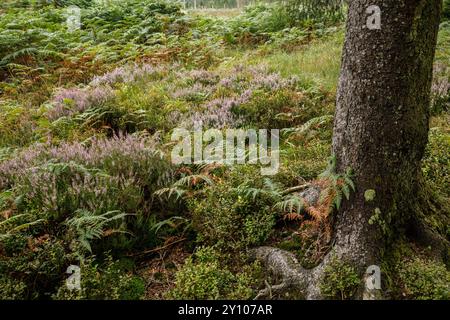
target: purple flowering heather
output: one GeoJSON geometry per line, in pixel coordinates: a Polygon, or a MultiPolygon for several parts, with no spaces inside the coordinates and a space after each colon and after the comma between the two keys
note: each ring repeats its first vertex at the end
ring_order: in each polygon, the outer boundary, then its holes
{"type": "Polygon", "coordinates": [[[72,162],[67,165],[63,174],[53,171],[50,166],[43,165],[31,174],[25,175],[21,178],[20,184],[17,189],[23,193],[28,201],[43,212],[56,216],[73,212],[79,209],[84,209],[93,212],[105,212],[122,208],[124,210],[129,203],[137,203],[132,199],[140,196],[140,191],[134,180],[128,177],[122,177],[100,174],[94,171],[86,171],[72,162]]]}
{"type": "Polygon", "coordinates": [[[169,113],[168,117],[166,118],[167,122],[169,125],[169,127],[175,127],[181,123],[183,118],[185,117],[184,114],[177,110],[169,113]]]}
{"type": "Polygon", "coordinates": [[[103,75],[94,77],[90,84],[90,86],[108,85],[112,86],[118,83],[126,83],[135,82],[139,80],[159,74],[162,70],[162,68],[153,66],[149,64],[145,64],[141,65],[134,64],[131,65],[119,67],[110,72],[106,73],[103,75]]]}
{"type": "Polygon", "coordinates": [[[227,98],[221,98],[210,101],[203,106],[204,111],[194,113],[181,125],[190,129],[204,127],[221,129],[229,127],[237,127],[242,123],[242,119],[233,114],[232,108],[249,101],[252,95],[252,90],[246,90],[243,94],[236,98],[235,97],[227,98]]]}
{"type": "Polygon", "coordinates": [[[114,97],[114,93],[112,88],[108,86],[103,86],[101,87],[87,87],[83,89],[76,88],[66,89],[62,89],[57,93],[52,102],[53,108],[48,111],[48,118],[51,120],[55,120],[65,116],[70,116],[74,114],[81,113],[92,107],[106,102],[114,97]]]}
{"type": "Polygon", "coordinates": [[[64,163],[74,162],[90,168],[97,168],[102,169],[111,174],[135,179],[136,182],[142,181],[149,178],[152,173],[159,170],[163,171],[168,170],[162,154],[157,148],[157,144],[156,140],[148,138],[142,138],[130,135],[120,135],[110,139],[93,139],[88,147],[83,144],[78,142],[70,143],[64,143],[58,146],[51,146],[47,144],[36,144],[22,151],[13,158],[0,163],[0,189],[10,187],[20,180],[24,176],[34,175],[37,171],[37,167],[41,166],[49,161],[64,163]]]}
{"type": "Polygon", "coordinates": [[[114,97],[114,92],[113,87],[118,83],[129,83],[134,82],[159,74],[163,69],[159,67],[154,67],[148,64],[140,65],[135,64],[116,68],[112,71],[100,76],[95,76],[88,86],[84,88],[72,88],[59,90],[51,101],[53,108],[48,111],[48,119],[55,120],[65,116],[69,116],[86,111],[89,108],[106,102],[114,97]]]}
{"type": "Polygon", "coordinates": [[[215,87],[213,86],[208,85],[204,85],[200,83],[195,83],[193,86],[180,88],[176,90],[171,94],[172,98],[179,99],[183,99],[188,101],[192,100],[196,100],[197,97],[202,96],[206,98],[209,95],[215,90],[215,87]]]}
{"type": "Polygon", "coordinates": [[[260,88],[265,89],[272,91],[280,90],[280,89],[293,87],[297,85],[298,81],[298,78],[294,76],[289,78],[284,78],[278,73],[269,73],[267,67],[263,65],[264,66],[260,66],[249,68],[249,72],[252,76],[252,80],[250,81],[250,85],[256,88],[260,88]]]}
{"type": "MultiPolygon", "coordinates": [[[[189,101],[203,101],[216,94],[215,98],[224,94],[218,89],[221,87],[231,89],[235,97],[224,97],[206,103],[190,113],[182,125],[187,126],[197,125],[216,126],[222,127],[227,126],[235,126],[239,123],[230,111],[232,103],[239,104],[248,101],[255,90],[275,91],[295,87],[298,81],[296,78],[283,79],[279,73],[269,73],[267,67],[263,65],[250,67],[236,66],[233,73],[224,77],[218,72],[203,70],[178,71],[174,73],[176,77],[187,81],[182,88],[175,84],[168,87],[170,98],[189,101]]],[[[113,88],[115,84],[134,82],[156,75],[161,78],[161,68],[145,64],[141,66],[135,64],[117,68],[110,72],[94,78],[88,87],[81,89],[62,89],[53,100],[54,108],[49,111],[49,119],[54,120],[64,116],[69,116],[86,111],[90,107],[100,105],[114,98],[115,94],[113,88]]]]}
{"type": "Polygon", "coordinates": [[[435,98],[438,97],[444,97],[450,94],[450,81],[449,76],[450,72],[450,68],[445,67],[443,64],[437,63],[434,67],[434,74],[432,88],[432,94],[435,98]]]}
{"type": "Polygon", "coordinates": [[[216,73],[211,71],[203,70],[193,70],[186,72],[182,73],[182,74],[178,73],[178,75],[182,75],[185,78],[191,79],[195,82],[198,82],[207,85],[214,85],[218,83],[219,79],[219,75],[216,73]]]}
{"type": "Polygon", "coordinates": [[[232,88],[235,81],[236,76],[234,75],[232,75],[232,76],[224,78],[223,78],[219,81],[219,85],[223,87],[231,89],[232,88]]]}
{"type": "MultiPolygon", "coordinates": [[[[262,90],[272,92],[285,89],[292,89],[296,87],[298,83],[298,79],[294,77],[285,79],[278,73],[269,73],[267,67],[261,66],[246,68],[242,66],[235,66],[235,72],[219,80],[217,86],[221,86],[233,90],[237,96],[231,97],[217,98],[206,103],[200,106],[200,109],[193,112],[188,117],[181,125],[189,129],[201,127],[211,127],[219,129],[230,127],[237,127],[243,123],[243,119],[236,116],[233,112],[233,108],[249,102],[253,97],[256,90],[262,90]]],[[[208,77],[204,73],[199,71],[196,73],[190,72],[199,77],[208,77]]],[[[194,91],[198,88],[194,85],[191,89],[194,91]]]]}
{"type": "Polygon", "coordinates": [[[6,189],[12,184],[14,179],[22,174],[27,168],[31,168],[30,171],[36,170],[34,167],[38,165],[45,157],[43,152],[48,146],[48,144],[36,144],[31,146],[17,154],[14,155],[9,159],[0,162],[0,189],[6,189]]]}
{"type": "Polygon", "coordinates": [[[272,91],[281,90],[279,89],[295,87],[298,82],[298,77],[283,78],[279,73],[269,73],[267,66],[261,65],[263,66],[254,66],[246,69],[242,66],[235,67],[235,72],[228,76],[221,79],[219,85],[230,89],[241,90],[246,88],[251,89],[264,89],[272,91]]]}
{"type": "Polygon", "coordinates": [[[259,74],[251,81],[251,85],[272,91],[280,90],[281,89],[288,86],[288,82],[284,79],[278,74],[277,73],[274,73],[270,74],[259,74]]]}

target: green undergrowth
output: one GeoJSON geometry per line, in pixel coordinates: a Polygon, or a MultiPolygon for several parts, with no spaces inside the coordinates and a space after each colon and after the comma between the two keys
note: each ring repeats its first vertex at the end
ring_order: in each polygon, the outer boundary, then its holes
{"type": "MultiPolygon", "coordinates": [[[[41,5],[31,8],[26,4],[1,9],[0,36],[0,92],[0,299],[141,299],[156,287],[164,291],[160,296],[175,299],[252,299],[263,286],[261,266],[247,260],[247,250],[259,245],[275,245],[293,252],[303,261],[316,260],[328,246],[329,226],[322,223],[351,191],[350,176],[339,176],[329,168],[334,108],[344,32],[340,21],[282,21],[287,13],[274,5],[259,5],[225,18],[185,13],[177,4],[153,0],[125,0],[106,7],[86,1],[82,6],[83,23],[80,30],[71,33],[65,28],[64,7],[41,5]],[[172,129],[179,127],[191,130],[200,125],[205,129],[215,128],[224,133],[231,128],[256,129],[280,129],[280,167],[276,176],[262,177],[260,165],[173,165],[170,160],[172,129]],[[325,190],[320,208],[310,208],[291,188],[306,183],[321,183],[325,190]],[[72,265],[80,266],[82,274],[80,291],[69,291],[65,284],[67,268],[72,265]],[[157,281],[168,269],[177,269],[176,274],[167,274],[166,286],[157,281]],[[189,257],[184,262],[175,261],[171,252],[189,257]],[[159,276],[146,278],[145,273],[154,268],[159,276]],[[167,253],[167,268],[157,263],[167,253]]],[[[448,25],[441,26],[433,88],[432,129],[422,168],[427,182],[438,197],[448,200],[449,181],[448,74],[448,25]]],[[[442,265],[423,257],[403,262],[398,256],[391,265],[401,268],[390,276],[401,290],[393,295],[400,298],[445,298],[445,283],[436,276],[446,274],[442,265]]],[[[347,299],[352,297],[356,280],[352,266],[337,261],[326,273],[322,289],[329,298],[347,299]]],[[[430,217],[443,235],[448,228],[444,218],[430,217]]]]}

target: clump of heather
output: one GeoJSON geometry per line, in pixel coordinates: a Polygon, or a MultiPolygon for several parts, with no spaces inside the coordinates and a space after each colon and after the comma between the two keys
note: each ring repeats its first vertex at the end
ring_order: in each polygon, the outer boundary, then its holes
{"type": "Polygon", "coordinates": [[[195,101],[204,100],[214,92],[216,88],[211,85],[205,85],[200,83],[196,83],[192,86],[179,88],[174,91],[171,95],[172,98],[177,99],[188,101],[195,101]]]}
{"type": "Polygon", "coordinates": [[[16,201],[18,216],[23,215],[43,223],[36,228],[47,234],[52,234],[57,230],[64,233],[74,246],[83,245],[90,250],[92,244],[83,242],[87,239],[94,242],[91,251],[97,253],[106,250],[129,250],[133,243],[141,243],[154,238],[153,231],[149,230],[149,223],[154,222],[156,207],[153,198],[154,192],[169,183],[172,177],[172,164],[164,158],[159,148],[159,141],[157,137],[121,134],[109,139],[101,139],[95,138],[85,143],[74,142],[53,146],[49,144],[37,144],[18,153],[14,157],[0,162],[0,191],[11,190],[12,196],[16,201]],[[96,224],[97,236],[90,233],[96,224]],[[115,218],[107,222],[106,216],[115,218]],[[74,239],[75,234],[79,235],[78,240],[74,239]]]}
{"type": "Polygon", "coordinates": [[[450,80],[449,78],[450,68],[440,63],[436,63],[434,67],[434,76],[432,90],[433,95],[438,96],[445,96],[449,94],[450,88],[450,80]]]}
{"type": "Polygon", "coordinates": [[[78,210],[86,210],[96,214],[100,214],[115,210],[126,212],[136,212],[141,201],[142,192],[139,186],[130,177],[118,176],[112,176],[95,169],[89,169],[73,162],[65,163],[56,163],[50,162],[38,167],[32,168],[21,178],[20,184],[16,187],[16,192],[24,196],[22,200],[26,203],[28,207],[37,209],[49,219],[59,219],[67,217],[78,210]]]}
{"type": "Polygon", "coordinates": [[[233,108],[234,108],[248,101],[251,96],[251,91],[247,89],[243,94],[236,98],[235,97],[227,98],[220,98],[210,101],[203,106],[203,110],[195,112],[186,120],[181,125],[189,129],[202,128],[213,128],[220,129],[238,127],[242,124],[242,119],[233,113],[233,108]]]}
{"type": "MultiPolygon", "coordinates": [[[[296,78],[292,78],[284,79],[280,74],[268,72],[267,68],[262,66],[247,68],[240,66],[236,66],[233,73],[218,80],[215,87],[216,91],[211,93],[215,98],[200,105],[199,108],[189,114],[186,120],[181,122],[181,126],[191,129],[201,127],[223,129],[223,128],[238,127],[261,117],[259,115],[255,117],[251,113],[257,112],[269,115],[273,118],[276,112],[282,110],[282,104],[295,105],[294,101],[286,101],[290,98],[289,94],[279,95],[280,92],[296,92],[298,81],[296,78]],[[267,98],[275,97],[273,100],[267,98]],[[270,110],[273,106],[275,110],[270,110]],[[247,115],[251,117],[246,119],[247,115]]],[[[212,78],[216,79],[215,75],[210,72],[197,72],[197,76],[203,75],[203,78],[212,78]]],[[[194,84],[191,88],[195,88],[198,84],[194,84]]],[[[292,93],[292,99],[296,98],[292,93]]]]}
{"type": "Polygon", "coordinates": [[[137,63],[130,65],[119,67],[111,71],[100,76],[95,76],[90,83],[90,86],[97,87],[95,86],[106,85],[112,86],[118,83],[128,83],[140,81],[146,79],[150,79],[159,78],[161,75],[161,73],[164,69],[161,67],[156,67],[149,64],[138,65],[137,63]]]}
{"type": "Polygon", "coordinates": [[[21,183],[23,177],[33,175],[35,169],[50,163],[74,163],[84,166],[89,169],[96,169],[101,170],[110,175],[130,179],[136,184],[155,187],[163,183],[170,173],[170,166],[158,148],[158,143],[154,138],[120,134],[110,139],[92,139],[88,145],[79,142],[65,143],[55,147],[48,144],[37,144],[22,151],[13,158],[0,163],[0,188],[4,189],[21,183]]]}
{"type": "Polygon", "coordinates": [[[87,87],[82,89],[78,88],[62,89],[57,92],[52,101],[53,108],[49,110],[48,117],[50,120],[54,120],[83,112],[94,106],[100,105],[108,101],[114,97],[114,90],[109,86],[101,86],[99,87],[87,87]]]}
{"type": "MultiPolygon", "coordinates": [[[[167,73],[166,71],[172,71],[149,65],[130,65],[118,68],[101,76],[94,77],[89,86],[83,89],[70,89],[62,90],[54,99],[55,108],[49,111],[51,120],[57,118],[87,111],[91,107],[104,105],[99,111],[92,109],[96,115],[105,115],[106,119],[93,118],[95,123],[99,122],[114,129],[134,131],[132,124],[139,123],[139,129],[147,128],[153,131],[173,126],[183,126],[187,128],[200,127],[214,127],[219,129],[229,127],[236,127],[245,122],[249,124],[260,116],[243,119],[249,114],[255,112],[240,111],[242,105],[247,105],[246,109],[262,109],[259,111],[273,117],[281,108],[280,103],[294,104],[283,100],[290,95],[286,93],[279,101],[275,101],[276,106],[272,107],[272,102],[265,97],[277,96],[279,92],[297,92],[298,81],[296,78],[283,78],[279,73],[271,73],[266,66],[256,66],[250,67],[236,66],[231,74],[224,74],[219,71],[197,70],[183,70],[167,73]],[[163,105],[151,108],[151,112],[145,113],[146,108],[153,103],[142,98],[151,94],[142,91],[156,86],[164,99],[163,105]],[[144,112],[138,113],[144,117],[133,115],[134,111],[128,103],[134,99],[141,104],[144,112]],[[173,104],[178,110],[165,109],[166,97],[177,101],[173,104]],[[127,101],[118,99],[127,87],[127,101]],[[255,99],[259,99],[258,105],[248,106],[255,99]],[[137,86],[127,86],[142,80],[144,82],[137,86]],[[165,119],[163,126],[160,121],[152,121],[152,119],[165,119]],[[111,100],[117,95],[113,103],[104,104],[111,100]],[[125,83],[125,87],[115,85],[119,83],[125,83]],[[262,100],[257,97],[264,96],[262,100]]],[[[86,115],[89,120],[93,117],[86,115]]]]}
{"type": "Polygon", "coordinates": [[[51,102],[53,108],[48,111],[48,119],[55,120],[60,118],[82,113],[90,108],[99,106],[109,101],[115,97],[114,88],[116,84],[123,83],[127,84],[139,82],[137,81],[160,79],[163,67],[157,67],[147,64],[140,65],[134,64],[116,68],[112,71],[99,76],[95,76],[92,80],[89,85],[84,88],[76,88],[60,89],[53,98],[51,102]]]}
{"type": "Polygon", "coordinates": [[[10,157],[5,157],[3,161],[0,162],[0,190],[9,188],[13,187],[14,183],[28,168],[32,168],[36,166],[43,161],[46,161],[47,158],[43,151],[50,145],[37,143],[15,154],[10,157]]]}
{"type": "Polygon", "coordinates": [[[279,73],[271,73],[266,66],[262,65],[246,68],[243,66],[238,65],[230,75],[221,78],[218,84],[222,87],[229,89],[240,91],[251,89],[255,90],[259,89],[271,91],[275,91],[285,89],[296,89],[300,80],[296,77],[283,78],[279,73]]]}
{"type": "Polygon", "coordinates": [[[220,77],[216,72],[204,70],[192,70],[187,72],[179,73],[178,72],[179,76],[183,76],[183,78],[194,83],[200,83],[204,85],[214,85],[218,83],[220,79],[220,77]]]}
{"type": "Polygon", "coordinates": [[[280,73],[271,73],[269,74],[257,73],[252,80],[250,85],[257,88],[266,89],[270,91],[274,91],[283,89],[287,88],[291,88],[295,87],[298,81],[297,77],[293,77],[286,79],[281,77],[280,73]]]}

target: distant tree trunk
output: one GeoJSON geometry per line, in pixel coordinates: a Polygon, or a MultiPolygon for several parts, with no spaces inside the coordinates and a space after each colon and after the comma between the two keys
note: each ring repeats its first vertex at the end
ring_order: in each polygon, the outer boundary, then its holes
{"type": "MultiPolygon", "coordinates": [[[[442,0],[348,0],[349,9],[334,125],[333,150],[337,165],[336,172],[343,172],[348,168],[353,169],[356,191],[336,215],[335,230],[332,255],[353,265],[363,274],[369,265],[381,265],[384,249],[416,219],[421,195],[421,177],[420,164],[428,139],[430,93],[433,63],[442,4],[442,0]],[[366,11],[371,5],[378,5],[381,13],[381,29],[368,27],[367,20],[374,11],[366,11]],[[365,194],[376,194],[372,202],[365,198],[365,194]]],[[[311,270],[304,270],[298,267],[293,257],[276,249],[261,248],[255,253],[260,260],[270,261],[271,269],[278,270],[283,279],[283,286],[275,288],[282,290],[297,283],[308,298],[317,299],[322,297],[318,284],[325,268],[330,262],[331,254],[327,255],[321,265],[311,270]]],[[[358,293],[358,298],[363,298],[364,289],[358,293]]]]}

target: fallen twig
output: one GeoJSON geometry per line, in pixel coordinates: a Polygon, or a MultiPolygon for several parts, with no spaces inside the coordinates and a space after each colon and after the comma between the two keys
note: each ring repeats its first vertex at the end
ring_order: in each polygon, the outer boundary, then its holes
{"type": "Polygon", "coordinates": [[[187,238],[183,238],[178,240],[177,240],[170,243],[161,247],[156,248],[149,250],[148,250],[138,253],[126,255],[129,256],[138,256],[153,253],[166,249],[173,245],[187,240],[187,238]]]}

